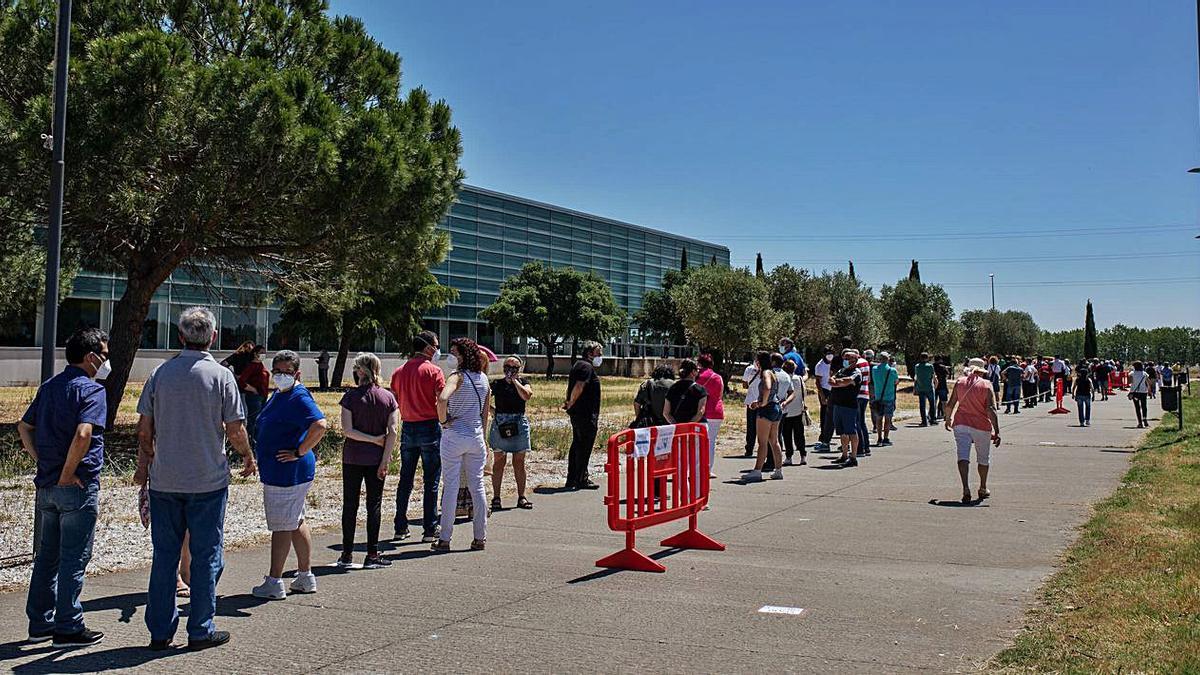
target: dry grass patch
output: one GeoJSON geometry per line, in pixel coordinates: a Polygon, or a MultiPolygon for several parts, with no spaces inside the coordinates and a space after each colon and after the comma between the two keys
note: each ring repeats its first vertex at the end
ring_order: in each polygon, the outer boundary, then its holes
{"type": "Polygon", "coordinates": [[[1058,672],[1200,672],[1200,399],[1185,398],[1185,429],[1180,434],[1174,414],[1164,414],[1162,423],[1145,438],[1119,490],[1098,505],[1079,541],[1066,552],[1063,566],[1042,591],[1041,602],[1028,616],[1027,625],[1012,647],[1000,653],[991,665],[1012,671],[1058,672]]]}

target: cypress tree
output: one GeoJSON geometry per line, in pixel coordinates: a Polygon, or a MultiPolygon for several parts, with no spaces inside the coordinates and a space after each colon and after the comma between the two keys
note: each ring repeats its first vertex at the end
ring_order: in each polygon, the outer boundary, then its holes
{"type": "Polygon", "coordinates": [[[855,269],[852,261],[849,261],[849,276],[851,280],[856,279],[855,269]]]}
{"type": "Polygon", "coordinates": [[[912,260],[908,279],[920,282],[920,276],[918,264],[917,260],[914,259],[912,260]]]}
{"type": "Polygon", "coordinates": [[[689,266],[688,261],[687,250],[684,246],[681,250],[680,271],[686,272],[689,266]]]}
{"type": "Polygon", "coordinates": [[[1084,343],[1083,347],[1085,359],[1096,358],[1098,355],[1097,338],[1092,303],[1089,298],[1086,307],[1084,343]]]}
{"type": "Polygon", "coordinates": [[[765,277],[762,258],[761,253],[758,253],[756,259],[756,276],[761,279],[765,277]]]}

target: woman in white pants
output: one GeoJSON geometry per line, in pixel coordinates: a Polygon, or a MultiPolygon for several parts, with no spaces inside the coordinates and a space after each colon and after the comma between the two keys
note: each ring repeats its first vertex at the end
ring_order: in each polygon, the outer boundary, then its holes
{"type": "Polygon", "coordinates": [[[440,539],[430,547],[435,552],[449,552],[461,473],[465,475],[473,506],[473,523],[474,537],[470,550],[483,550],[485,546],[487,507],[483,476],[486,453],[483,431],[487,424],[490,399],[490,389],[485,370],[486,364],[476,343],[468,338],[459,338],[452,341],[450,348],[450,366],[454,368],[437,400],[437,411],[444,430],[439,444],[443,478],[440,539]]]}

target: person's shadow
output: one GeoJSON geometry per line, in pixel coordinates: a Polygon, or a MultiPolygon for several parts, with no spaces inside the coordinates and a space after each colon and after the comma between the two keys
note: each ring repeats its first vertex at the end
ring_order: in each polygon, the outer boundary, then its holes
{"type": "Polygon", "coordinates": [[[42,651],[46,652],[42,658],[31,662],[14,666],[11,672],[18,673],[89,673],[109,670],[133,668],[154,661],[185,653],[184,649],[173,649],[162,651],[151,651],[145,646],[120,647],[107,650],[95,650],[80,652],[51,647],[11,654],[5,649],[8,645],[0,645],[0,659],[7,659],[42,651]]]}
{"type": "Polygon", "coordinates": [[[983,500],[976,498],[966,502],[959,500],[946,500],[932,499],[927,502],[931,505],[942,507],[975,507],[980,506],[987,507],[983,500]]]}

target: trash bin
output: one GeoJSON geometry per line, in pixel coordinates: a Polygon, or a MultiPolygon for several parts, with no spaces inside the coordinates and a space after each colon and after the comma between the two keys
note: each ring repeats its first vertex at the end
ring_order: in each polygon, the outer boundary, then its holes
{"type": "Polygon", "coordinates": [[[1179,386],[1164,386],[1160,388],[1160,398],[1162,410],[1168,412],[1172,412],[1177,411],[1180,404],[1181,391],[1179,386]]]}

